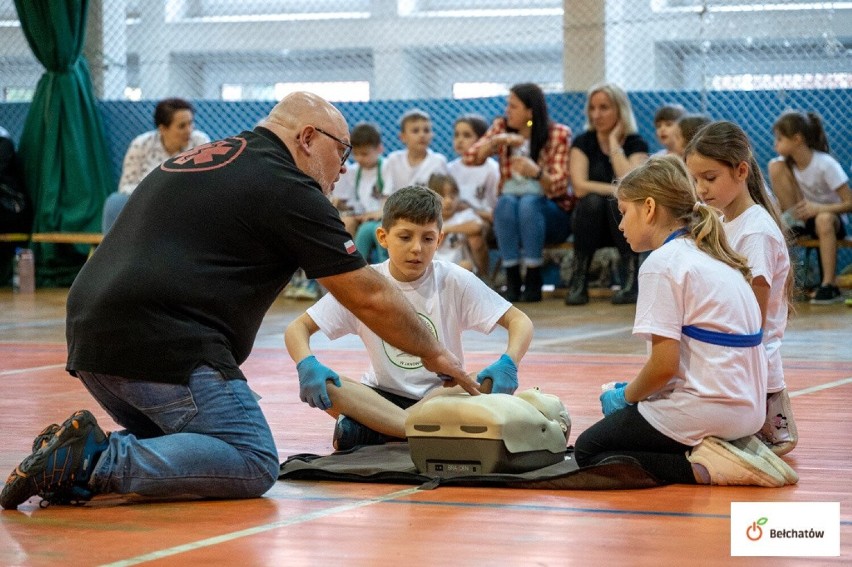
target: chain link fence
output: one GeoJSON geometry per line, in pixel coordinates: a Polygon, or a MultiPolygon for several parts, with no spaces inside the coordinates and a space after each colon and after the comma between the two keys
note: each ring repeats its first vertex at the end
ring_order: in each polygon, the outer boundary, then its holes
{"type": "MultiPolygon", "coordinates": [[[[583,130],[585,92],[592,84],[605,80],[620,84],[630,95],[642,134],[654,150],[660,147],[654,136],[653,117],[659,105],[674,102],[713,118],[735,120],[747,130],[763,167],[773,155],[771,124],[787,107],[820,112],[835,155],[847,170],[852,162],[852,2],[709,0],[245,0],[90,0],[85,53],[101,105],[116,179],[125,147],[134,136],[153,127],[152,112],[156,99],[177,95],[197,102],[197,126],[216,139],[253,126],[287,91],[309,89],[337,103],[351,124],[368,119],[381,125],[386,151],[402,148],[397,136],[399,115],[416,105],[432,113],[435,133],[433,148],[452,158],[451,133],[453,121],[462,113],[477,112],[489,119],[502,113],[507,88],[517,82],[536,82],[546,90],[553,119],[569,125],[576,134],[583,130]]],[[[43,72],[23,37],[12,0],[0,0],[0,122],[18,139],[28,107],[27,102],[43,72]]]]}
{"type": "MultiPolygon", "coordinates": [[[[449,134],[452,121],[463,112],[475,109],[490,118],[502,111],[502,98],[512,83],[533,81],[550,93],[570,93],[553,99],[553,116],[580,132],[584,126],[582,95],[590,85],[605,79],[619,84],[630,93],[643,134],[655,148],[652,119],[659,104],[681,102],[688,110],[739,121],[751,133],[762,159],[771,156],[771,123],[782,110],[791,106],[820,111],[845,166],[852,158],[842,141],[849,138],[848,110],[852,101],[852,7],[849,2],[827,2],[719,0],[525,0],[181,0],[91,0],[85,50],[98,97],[104,101],[153,101],[168,96],[235,103],[215,106],[215,114],[198,113],[198,122],[214,137],[250,127],[280,97],[294,89],[310,89],[334,101],[350,103],[351,118],[362,115],[384,126],[387,150],[397,149],[396,122],[401,113],[412,106],[430,106],[435,116],[436,150],[451,153],[449,134]]],[[[21,32],[12,0],[0,0],[0,83],[4,105],[2,116],[15,136],[27,107],[10,103],[28,101],[43,70],[30,51],[21,32]]],[[[142,102],[109,137],[120,144],[151,125],[149,103],[142,102]]]]}

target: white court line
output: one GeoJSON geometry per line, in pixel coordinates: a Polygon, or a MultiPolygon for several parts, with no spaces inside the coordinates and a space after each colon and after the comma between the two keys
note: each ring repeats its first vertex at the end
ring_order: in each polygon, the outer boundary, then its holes
{"type": "Polygon", "coordinates": [[[58,364],[42,366],[25,368],[10,370],[0,371],[0,376],[4,376],[24,373],[34,371],[61,368],[65,369],[65,363],[61,364],[58,364]]]}
{"type": "Polygon", "coordinates": [[[159,559],[241,538],[250,536],[288,526],[303,523],[327,516],[390,500],[418,492],[419,486],[398,491],[382,496],[363,501],[343,505],[302,515],[286,520],[262,525],[169,548],[153,552],[124,560],[102,565],[101,567],[125,567],[159,559]]]}
{"type": "Polygon", "coordinates": [[[626,331],[632,332],[633,326],[626,326],[595,332],[587,333],[580,335],[540,340],[534,340],[531,344],[530,349],[541,346],[551,346],[566,343],[577,342],[599,337],[607,336],[622,333],[626,331]]]}
{"type": "Polygon", "coordinates": [[[788,392],[790,398],[797,396],[808,394],[835,387],[847,384],[852,383],[852,377],[848,377],[836,381],[794,391],[795,392],[788,392]]]}

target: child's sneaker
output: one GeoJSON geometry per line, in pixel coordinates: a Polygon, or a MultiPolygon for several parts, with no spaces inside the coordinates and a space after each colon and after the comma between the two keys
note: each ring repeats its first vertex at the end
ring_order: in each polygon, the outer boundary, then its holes
{"type": "MultiPolygon", "coordinates": [[[[107,447],[107,437],[91,413],[85,410],[80,410],[67,419],[43,444],[39,438],[35,439],[42,445],[23,461],[9,476],[0,496],[0,505],[5,509],[14,509],[34,495],[38,495],[48,503],[68,503],[89,500],[94,494],[87,484],[99,456],[107,447]]],[[[46,428],[39,437],[47,432],[46,428]]]]}
{"type": "Polygon", "coordinates": [[[810,303],[813,304],[829,304],[843,302],[844,299],[839,289],[836,285],[820,285],[810,303]]]}
{"type": "Polygon", "coordinates": [[[757,435],[778,456],[789,453],[796,446],[798,439],[797,429],[792,410],[789,396],[786,388],[781,391],[769,394],[767,398],[767,411],[765,423],[757,435]]]}
{"type": "Polygon", "coordinates": [[[753,435],[729,442],[739,449],[751,454],[766,461],[782,475],[786,484],[796,484],[799,479],[798,474],[784,461],[778,456],[760,439],[754,435],[753,435]]]}
{"type": "Polygon", "coordinates": [[[365,426],[355,420],[344,415],[340,415],[336,422],[333,434],[333,446],[335,450],[340,451],[348,450],[360,445],[380,445],[384,444],[392,439],[365,426]]]}
{"type": "Polygon", "coordinates": [[[751,454],[736,447],[727,441],[714,437],[707,437],[698,445],[692,448],[686,455],[690,463],[701,465],[708,471],[710,479],[710,484],[726,486],[741,485],[747,485],[769,487],[780,487],[785,485],[785,479],[777,470],[764,459],[751,454]]]}

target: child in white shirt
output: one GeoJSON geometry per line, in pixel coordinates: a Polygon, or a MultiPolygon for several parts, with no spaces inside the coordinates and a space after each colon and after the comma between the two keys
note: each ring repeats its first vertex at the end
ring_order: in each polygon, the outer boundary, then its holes
{"type": "Polygon", "coordinates": [[[500,177],[499,163],[489,156],[481,165],[466,165],[461,156],[478,140],[484,135],[488,128],[488,123],[481,115],[467,114],[459,117],[454,124],[453,149],[459,157],[449,163],[447,167],[449,173],[455,180],[459,188],[460,199],[470,207],[483,221],[482,231],[478,234],[468,236],[468,243],[477,272],[482,275],[489,272],[489,257],[488,240],[496,242],[492,229],[494,208],[497,202],[500,177]]]}
{"type": "Polygon", "coordinates": [[[764,423],[767,373],[766,353],[761,342],[761,312],[749,283],[751,276],[746,260],[730,248],[715,210],[699,201],[681,159],[675,156],[654,157],[624,177],[615,193],[622,218],[619,227],[634,252],[652,251],[640,268],[634,333],[649,341],[649,359],[633,380],[606,388],[600,397],[605,417],[577,438],[574,451],[579,466],[595,465],[615,456],[629,456],[666,483],[779,486],[798,481],[795,472],[753,435],[764,423]]]}
{"type": "Polygon", "coordinates": [[[844,226],[852,209],[852,191],[849,186],[848,177],[842,167],[829,153],[829,145],[819,115],[813,112],[786,111],[774,124],[775,148],[780,155],[769,163],[769,174],[772,187],[787,220],[796,236],[805,235],[819,239],[820,261],[822,281],[813,298],[812,303],[823,304],[842,302],[843,298],[836,281],[837,253],[837,240],[845,238],[846,230],[844,226]]]}
{"type": "MultiPolygon", "coordinates": [[[[424,368],[421,360],[386,343],[328,294],[286,328],[285,343],[299,373],[301,399],[338,418],[333,437],[334,448],[341,450],[364,444],[381,444],[389,440],[405,438],[406,409],[431,393],[442,390],[443,378],[424,368]],[[332,340],[348,334],[357,334],[364,343],[371,363],[368,371],[358,380],[341,376],[317,361],[310,350],[310,336],[320,330],[332,340]]],[[[517,367],[527,350],[532,339],[533,327],[529,318],[487,286],[473,274],[457,265],[433,259],[443,237],[440,196],[425,187],[411,186],[399,190],[388,198],[384,207],[382,225],[377,232],[380,243],[389,251],[389,260],[374,267],[402,291],[440,342],[463,362],[462,332],[468,329],[490,334],[498,325],[508,330],[506,351],[496,361],[480,371],[476,376],[483,392],[513,393],[518,386],[517,367]]]]}
{"type": "MultiPolygon", "coordinates": [[[[383,163],[383,197],[387,197],[402,187],[417,184],[426,186],[432,173],[447,173],[447,161],[445,156],[430,149],[434,134],[432,130],[431,117],[427,112],[416,108],[405,112],[400,119],[400,139],[407,148],[391,152],[383,163]]],[[[380,262],[388,259],[384,249],[377,244],[376,231],[380,225],[380,220],[371,220],[361,224],[356,234],[355,243],[360,252],[366,250],[371,254],[374,249],[380,262]]],[[[369,262],[371,257],[365,255],[369,262]]]]}
{"type": "Polygon", "coordinates": [[[747,258],[752,274],[751,285],[761,310],[764,347],[768,358],[767,407],[765,423],[758,436],[777,454],[782,455],[793,449],[798,441],[797,430],[785,382],[780,348],[788,320],[788,305],[791,300],[794,286],[785,228],[779,212],[767,193],[764,181],[746,134],[737,124],[720,120],[703,127],[686,148],[685,158],[689,170],[695,180],[699,196],[723,212],[726,236],[732,247],[747,258]]]}
{"type": "Polygon", "coordinates": [[[453,177],[448,175],[434,174],[429,181],[429,188],[442,197],[443,239],[436,253],[437,259],[457,264],[469,270],[473,271],[473,258],[470,242],[470,237],[482,237],[483,222],[478,213],[460,199],[459,188],[453,177]]]}
{"type": "MultiPolygon", "coordinates": [[[[352,156],[356,163],[352,167],[348,167],[335,186],[332,199],[341,214],[341,218],[348,231],[354,236],[361,222],[380,220],[383,201],[384,173],[383,147],[380,132],[377,126],[366,121],[355,125],[350,134],[350,142],[352,146],[352,156]]],[[[363,256],[368,257],[368,251],[359,250],[363,256]]]]}

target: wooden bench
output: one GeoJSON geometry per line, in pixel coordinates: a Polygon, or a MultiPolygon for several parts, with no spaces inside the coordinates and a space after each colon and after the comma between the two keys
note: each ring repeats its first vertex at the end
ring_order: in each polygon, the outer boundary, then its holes
{"type": "MultiPolygon", "coordinates": [[[[800,237],[795,242],[794,247],[803,248],[803,253],[802,262],[805,270],[804,281],[799,284],[805,287],[810,287],[811,271],[810,269],[812,254],[816,254],[816,259],[818,270],[815,275],[818,279],[814,285],[819,285],[822,280],[822,266],[819,260],[819,240],[814,238],[800,237]]],[[[852,240],[848,238],[837,240],[837,249],[852,249],[852,240]]],[[[841,287],[847,287],[844,282],[839,279],[837,284],[841,287]]]]}
{"type": "Polygon", "coordinates": [[[103,235],[99,233],[80,233],[52,232],[50,233],[4,233],[0,234],[0,242],[27,242],[50,243],[73,244],[86,244],[95,246],[101,243],[103,235]]]}
{"type": "Polygon", "coordinates": [[[103,234],[98,233],[47,232],[49,233],[0,233],[0,242],[19,242],[24,244],[33,243],[71,244],[90,245],[89,255],[91,255],[98,244],[100,244],[103,238],[103,234]]]}

